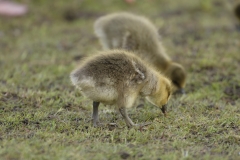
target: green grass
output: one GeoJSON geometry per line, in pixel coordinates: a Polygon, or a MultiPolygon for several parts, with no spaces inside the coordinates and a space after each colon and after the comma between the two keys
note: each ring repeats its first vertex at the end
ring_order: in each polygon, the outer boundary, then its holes
{"type": "Polygon", "coordinates": [[[112,1],[106,0],[96,1],[92,0],[78,1],[74,0],[70,1],[60,0],[56,1],[41,0],[37,1],[29,1],[30,14],[20,18],[0,18],[0,135],[0,158],[9,160],[24,159],[152,159],[240,159],[240,58],[239,54],[240,48],[240,33],[236,26],[240,24],[231,12],[235,1],[228,2],[221,0],[188,1],[146,0],[138,1],[132,5],[127,4],[122,1],[112,1]],[[102,123],[116,122],[118,126],[106,126],[98,128],[93,128],[90,119],[92,110],[91,101],[80,96],[79,92],[70,83],[69,74],[77,65],[79,56],[91,54],[102,48],[93,32],[93,24],[95,19],[101,15],[122,10],[141,14],[150,18],[159,29],[164,46],[172,59],[184,65],[188,73],[188,79],[186,87],[187,94],[183,96],[173,96],[169,103],[168,117],[164,117],[159,109],[147,103],[143,108],[133,108],[129,110],[130,116],[135,123],[152,122],[150,126],[140,129],[134,128],[128,129],[118,112],[107,112],[104,107],[100,105],[100,119],[102,123]]]}

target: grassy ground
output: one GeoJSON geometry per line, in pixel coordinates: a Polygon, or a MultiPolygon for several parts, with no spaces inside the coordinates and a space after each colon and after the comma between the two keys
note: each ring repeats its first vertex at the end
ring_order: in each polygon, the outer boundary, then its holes
{"type": "Polygon", "coordinates": [[[24,0],[29,3],[30,12],[27,16],[14,19],[0,18],[0,158],[12,160],[19,159],[153,159],[240,159],[240,58],[239,54],[240,48],[240,33],[237,27],[239,23],[232,13],[233,5],[238,1],[212,0],[191,1],[187,0],[178,1],[160,0],[140,0],[131,6],[123,1],[98,0],[73,0],[66,2],[65,0],[51,1],[47,0],[31,1],[24,0]],[[186,88],[187,96],[173,96],[170,102],[168,110],[168,117],[164,117],[159,109],[147,104],[142,108],[134,108],[129,111],[131,117],[134,122],[154,122],[149,126],[142,129],[128,129],[118,112],[111,112],[104,110],[104,106],[100,107],[100,119],[103,123],[116,122],[118,126],[107,126],[99,128],[93,128],[90,119],[92,110],[90,101],[81,97],[79,93],[70,83],[69,74],[76,66],[80,57],[101,49],[100,45],[93,32],[93,23],[96,18],[104,14],[123,10],[145,15],[150,18],[159,29],[163,43],[172,59],[184,65],[188,72],[188,80],[186,88]]]}

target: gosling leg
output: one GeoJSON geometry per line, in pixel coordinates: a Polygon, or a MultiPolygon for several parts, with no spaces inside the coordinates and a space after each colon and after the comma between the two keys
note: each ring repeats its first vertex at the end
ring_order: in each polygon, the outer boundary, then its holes
{"type": "Polygon", "coordinates": [[[131,119],[130,119],[128,115],[125,107],[120,107],[119,110],[125,121],[128,127],[130,127],[134,126],[134,124],[131,119]]]}
{"type": "Polygon", "coordinates": [[[101,102],[97,102],[93,101],[93,112],[92,116],[93,122],[93,126],[96,127],[98,122],[99,122],[98,111],[98,107],[100,103],[101,102]]]}

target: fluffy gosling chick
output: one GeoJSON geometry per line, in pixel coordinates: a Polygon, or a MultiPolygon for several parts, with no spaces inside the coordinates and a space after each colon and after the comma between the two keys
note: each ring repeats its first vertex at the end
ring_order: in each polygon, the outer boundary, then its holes
{"type": "Polygon", "coordinates": [[[99,18],[95,21],[94,27],[95,33],[100,40],[104,49],[123,48],[123,49],[132,50],[136,53],[143,59],[154,65],[158,69],[163,72],[166,76],[170,78],[174,84],[173,91],[178,91],[184,92],[183,88],[185,87],[186,73],[183,67],[179,64],[172,62],[168,55],[166,54],[164,49],[160,41],[159,42],[159,37],[157,29],[149,20],[144,17],[135,15],[128,13],[122,12],[124,13],[116,13],[107,15],[99,18]]]}
{"type": "Polygon", "coordinates": [[[84,60],[78,68],[71,72],[70,77],[72,82],[80,91],[84,96],[92,100],[93,100],[93,112],[92,116],[93,120],[93,125],[96,126],[99,121],[98,114],[98,107],[100,103],[117,106],[127,125],[130,127],[135,125],[129,117],[127,113],[126,108],[132,107],[135,101],[138,96],[143,96],[153,104],[161,108],[162,112],[165,113],[165,106],[170,98],[171,92],[171,82],[166,78],[152,68],[148,66],[137,57],[131,53],[123,50],[109,50],[95,55],[84,60]]]}

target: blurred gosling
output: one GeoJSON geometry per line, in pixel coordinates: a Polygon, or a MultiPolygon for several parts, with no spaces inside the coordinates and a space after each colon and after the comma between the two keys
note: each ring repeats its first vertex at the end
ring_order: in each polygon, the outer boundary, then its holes
{"type": "Polygon", "coordinates": [[[96,20],[94,26],[95,33],[100,40],[101,44],[105,50],[110,49],[120,49],[120,48],[132,51],[135,51],[136,54],[149,63],[154,65],[158,69],[161,71],[168,77],[172,80],[173,86],[173,91],[178,91],[176,92],[184,93],[184,89],[186,81],[186,72],[184,68],[179,64],[171,61],[170,57],[166,53],[160,41],[160,37],[159,37],[157,29],[147,18],[128,13],[122,12],[124,13],[116,13],[103,16],[96,20]]]}

